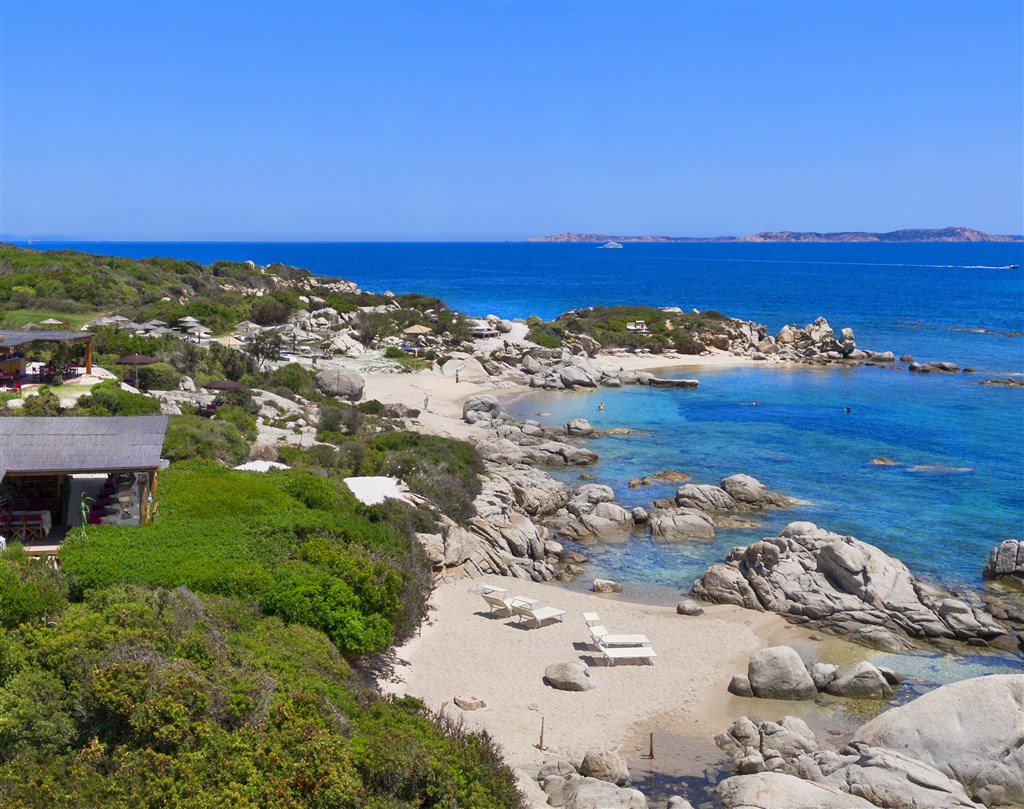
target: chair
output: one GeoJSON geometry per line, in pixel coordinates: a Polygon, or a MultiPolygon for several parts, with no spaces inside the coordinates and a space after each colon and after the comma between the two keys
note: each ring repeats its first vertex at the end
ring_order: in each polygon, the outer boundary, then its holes
{"type": "Polygon", "coordinates": [[[535,628],[539,628],[546,621],[553,620],[562,621],[562,616],[567,611],[549,607],[541,607],[516,603],[516,599],[512,599],[511,612],[518,617],[521,624],[524,618],[535,628]]]}
{"type": "Polygon", "coordinates": [[[16,516],[17,521],[11,526],[19,530],[23,541],[34,539],[41,541],[45,538],[43,522],[42,516],[38,514],[24,514],[16,516]]]}
{"type": "Polygon", "coordinates": [[[512,605],[516,598],[507,596],[507,591],[496,588],[495,589],[482,593],[482,597],[489,606],[489,612],[496,612],[501,616],[511,616],[512,612],[512,605]]]}
{"type": "Polygon", "coordinates": [[[607,665],[614,665],[617,660],[626,659],[639,659],[644,661],[653,665],[652,659],[657,656],[654,650],[645,646],[627,646],[623,647],[607,646],[598,641],[597,647],[607,662],[607,665]]]}
{"type": "Polygon", "coordinates": [[[601,624],[601,620],[598,614],[593,612],[584,612],[583,615],[584,620],[589,627],[596,625],[601,624]]]}
{"type": "Polygon", "coordinates": [[[589,627],[593,641],[596,645],[609,647],[626,646],[644,646],[650,643],[649,639],[645,636],[641,634],[610,634],[605,627],[599,625],[589,627]]]}

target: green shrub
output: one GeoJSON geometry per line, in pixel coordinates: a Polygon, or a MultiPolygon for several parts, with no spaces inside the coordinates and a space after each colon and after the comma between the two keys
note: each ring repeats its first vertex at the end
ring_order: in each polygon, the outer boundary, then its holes
{"type": "Polygon", "coordinates": [[[555,335],[538,329],[534,329],[529,331],[526,339],[544,348],[558,348],[561,344],[561,339],[555,335]]]}
{"type": "Polygon", "coordinates": [[[0,627],[12,628],[24,622],[42,620],[57,613],[63,608],[66,589],[64,578],[48,564],[39,560],[33,560],[17,545],[0,554],[0,627]]]}
{"type": "Polygon", "coordinates": [[[407,355],[405,351],[395,346],[388,346],[385,350],[384,354],[385,358],[394,359],[404,359],[407,355]]]}
{"type": "Polygon", "coordinates": [[[246,441],[251,442],[256,440],[258,431],[256,418],[240,406],[227,404],[223,404],[217,409],[216,420],[234,425],[240,434],[246,441]]]}
{"type": "MultiPolygon", "coordinates": [[[[159,362],[154,364],[137,368],[139,384],[143,388],[149,390],[176,390],[181,380],[181,374],[170,364],[163,362],[159,362]]],[[[134,367],[124,372],[123,378],[133,384],[136,375],[134,367]]]]}
{"type": "Polygon", "coordinates": [[[483,464],[473,447],[465,442],[434,436],[408,432],[390,432],[377,435],[366,442],[366,458],[354,474],[380,474],[400,477],[407,483],[412,491],[429,499],[444,513],[456,521],[466,520],[476,513],[472,502],[482,489],[479,476],[483,471],[483,464]]]}
{"type": "Polygon", "coordinates": [[[235,425],[229,421],[209,419],[192,415],[182,415],[169,418],[163,446],[163,457],[173,461],[196,459],[216,460],[232,466],[243,463],[248,456],[249,446],[235,425]]]}
{"type": "Polygon", "coordinates": [[[160,414],[160,403],[153,398],[123,390],[115,380],[107,380],[91,388],[89,394],[77,400],[77,410],[79,414],[91,416],[131,416],[160,414]]]}

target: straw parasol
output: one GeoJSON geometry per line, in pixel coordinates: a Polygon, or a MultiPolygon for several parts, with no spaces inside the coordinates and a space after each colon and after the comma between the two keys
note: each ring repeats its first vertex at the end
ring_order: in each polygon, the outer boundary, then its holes
{"type": "Polygon", "coordinates": [[[240,347],[245,345],[246,343],[230,335],[219,337],[214,339],[214,342],[226,347],[240,347]]]}
{"type": "Polygon", "coordinates": [[[49,319],[42,320],[41,323],[43,325],[64,325],[63,321],[53,318],[47,318],[49,319]]]}
{"type": "Polygon", "coordinates": [[[421,325],[413,325],[403,330],[403,334],[412,335],[420,335],[432,333],[433,329],[427,326],[421,325]]]}
{"type": "Polygon", "coordinates": [[[130,354],[117,359],[116,364],[120,365],[135,366],[135,386],[138,387],[138,369],[140,366],[151,365],[160,361],[155,358],[143,355],[135,354],[130,354]]]}
{"type": "Polygon", "coordinates": [[[235,329],[245,332],[260,330],[260,326],[259,325],[248,320],[243,320],[243,321],[235,325],[235,329]]]}

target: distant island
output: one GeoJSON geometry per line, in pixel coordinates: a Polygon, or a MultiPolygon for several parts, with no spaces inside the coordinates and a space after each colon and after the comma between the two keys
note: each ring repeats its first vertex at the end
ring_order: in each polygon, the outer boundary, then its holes
{"type": "Polygon", "coordinates": [[[527,242],[728,242],[755,243],[841,243],[866,242],[1024,242],[1024,235],[991,235],[975,229],[963,227],[946,227],[929,229],[913,228],[881,233],[856,231],[823,233],[783,231],[777,232],[761,232],[746,236],[693,237],[651,236],[629,236],[582,233],[565,233],[529,238],[527,242]]]}

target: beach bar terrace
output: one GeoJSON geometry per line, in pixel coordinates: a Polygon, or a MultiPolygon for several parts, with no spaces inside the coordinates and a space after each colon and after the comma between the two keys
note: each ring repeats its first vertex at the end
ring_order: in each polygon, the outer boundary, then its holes
{"type": "Polygon", "coordinates": [[[92,524],[140,525],[149,521],[151,498],[156,489],[160,458],[167,422],[167,416],[107,417],[14,417],[0,417],[0,536],[20,539],[31,553],[54,553],[69,527],[85,521],[92,524]]]}
{"type": "Polygon", "coordinates": [[[30,371],[26,350],[29,344],[42,342],[80,344],[85,345],[84,371],[86,375],[92,374],[92,364],[91,341],[94,335],[86,332],[52,331],[0,330],[0,387],[10,388],[35,382],[48,382],[47,375],[52,376],[52,369],[37,367],[34,371],[30,371]]]}

